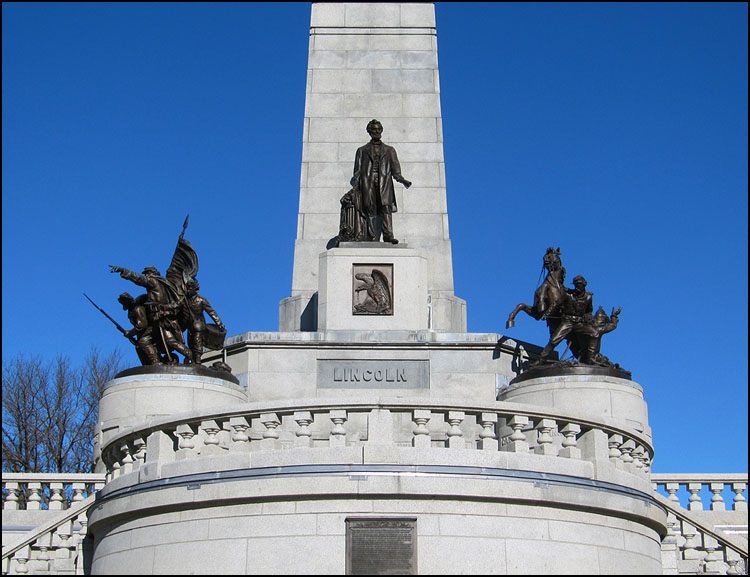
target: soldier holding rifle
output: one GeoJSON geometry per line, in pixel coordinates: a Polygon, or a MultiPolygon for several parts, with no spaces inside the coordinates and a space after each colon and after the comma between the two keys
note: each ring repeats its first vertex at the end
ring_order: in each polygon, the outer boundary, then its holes
{"type": "Polygon", "coordinates": [[[151,266],[145,268],[142,275],[118,266],[110,266],[111,273],[119,273],[121,277],[147,289],[147,298],[145,304],[157,343],[162,347],[169,361],[172,361],[170,351],[176,351],[183,355],[185,364],[190,364],[193,360],[193,356],[189,348],[185,345],[177,317],[177,313],[182,304],[178,302],[170,302],[169,290],[166,279],[162,278],[158,270],[151,266]]]}

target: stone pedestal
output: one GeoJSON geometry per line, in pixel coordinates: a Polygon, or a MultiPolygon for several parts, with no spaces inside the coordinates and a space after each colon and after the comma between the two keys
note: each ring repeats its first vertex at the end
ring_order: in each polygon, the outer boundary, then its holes
{"type": "MultiPolygon", "coordinates": [[[[495,401],[498,389],[505,387],[516,374],[517,366],[528,359],[527,350],[538,351],[538,347],[500,336],[495,333],[450,333],[425,330],[331,330],[316,332],[249,332],[226,339],[226,361],[243,386],[247,388],[248,401],[288,400],[317,397],[364,396],[375,394],[402,395],[495,401]]],[[[207,362],[221,359],[220,352],[211,352],[204,355],[207,362]]]]}
{"type": "Polygon", "coordinates": [[[364,248],[335,248],[320,254],[319,262],[318,330],[424,330],[428,329],[427,260],[420,252],[381,243],[366,243],[377,245],[364,248]],[[384,296],[386,300],[380,304],[375,301],[384,296]],[[375,287],[368,291],[368,283],[374,283],[375,287]]]}
{"type": "Polygon", "coordinates": [[[641,386],[630,380],[606,375],[588,374],[560,374],[562,375],[540,377],[523,380],[517,379],[499,393],[498,400],[521,403],[564,410],[570,410],[600,418],[608,418],[617,421],[623,426],[634,429],[651,437],[646,404],[641,386]]]}
{"type": "Polygon", "coordinates": [[[213,370],[200,366],[179,366],[166,366],[139,367],[121,372],[112,380],[105,384],[103,394],[99,404],[98,445],[103,446],[124,429],[139,426],[149,419],[183,412],[236,405],[247,401],[246,391],[231,374],[213,370]]]}

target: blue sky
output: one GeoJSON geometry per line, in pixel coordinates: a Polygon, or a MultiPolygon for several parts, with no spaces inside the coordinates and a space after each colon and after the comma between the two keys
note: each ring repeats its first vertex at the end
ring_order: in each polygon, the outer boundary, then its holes
{"type": "MultiPolygon", "coordinates": [[[[603,339],[603,353],[631,371],[645,391],[656,450],[655,472],[747,472],[747,141],[747,3],[545,3],[438,3],[436,7],[448,201],[456,294],[467,301],[469,332],[493,332],[542,345],[548,340],[545,325],[523,315],[509,332],[503,326],[514,305],[531,300],[546,246],[560,246],[568,276],[585,275],[597,307],[623,307],[620,327],[603,339]]],[[[133,286],[107,271],[110,263],[140,271],[147,264],[166,270],[186,213],[191,215],[187,237],[199,251],[201,288],[233,333],[278,330],[278,303],[290,295],[297,219],[310,3],[174,3],[3,3],[2,230],[3,359],[21,352],[51,358],[62,353],[79,362],[93,344],[107,352],[117,346],[136,364],[130,345],[82,296],[83,291],[126,325],[116,297],[133,286]]]]}

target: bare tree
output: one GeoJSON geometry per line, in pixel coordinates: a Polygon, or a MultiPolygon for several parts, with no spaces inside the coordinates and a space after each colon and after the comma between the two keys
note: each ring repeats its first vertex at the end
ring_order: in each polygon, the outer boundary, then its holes
{"type": "Polygon", "coordinates": [[[94,347],[80,367],[73,367],[68,359],[62,356],[46,364],[37,357],[18,356],[3,364],[2,447],[2,470],[17,472],[45,472],[66,473],[89,472],[93,470],[93,442],[98,415],[98,404],[105,383],[119,371],[122,356],[117,349],[105,357],[94,347]]]}
{"type": "Polygon", "coordinates": [[[27,472],[38,472],[44,469],[43,447],[41,442],[42,422],[37,402],[43,395],[43,391],[48,380],[49,370],[39,358],[29,358],[19,355],[7,363],[3,361],[2,390],[2,471],[27,472]]]}

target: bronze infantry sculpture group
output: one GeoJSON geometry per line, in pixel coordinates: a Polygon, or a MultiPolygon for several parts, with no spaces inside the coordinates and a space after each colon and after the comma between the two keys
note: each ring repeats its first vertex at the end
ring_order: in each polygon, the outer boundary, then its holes
{"type": "Polygon", "coordinates": [[[118,299],[133,328],[125,330],[111,317],[90,300],[135,346],[138,357],[142,365],[167,365],[180,363],[178,355],[182,355],[184,364],[200,364],[204,348],[216,350],[222,348],[226,329],[219,316],[206,298],[198,294],[199,284],[196,278],[198,267],[197,255],[191,244],[183,238],[188,221],[187,217],[170,265],[164,278],[154,266],[147,266],[140,274],[119,266],[110,266],[110,271],[143,288],[146,292],[135,297],[124,291],[118,299]],[[216,324],[206,324],[204,313],[208,315],[216,324]],[[183,335],[187,331],[187,344],[183,335]]]}

